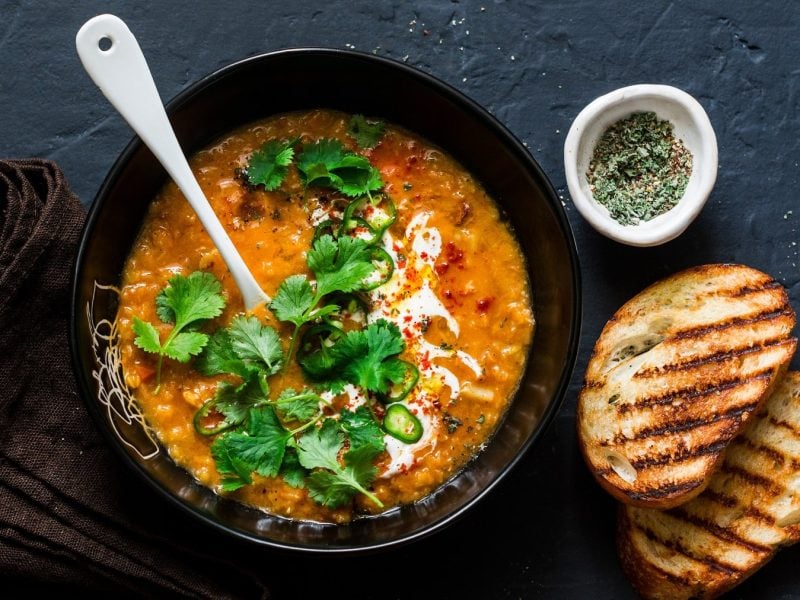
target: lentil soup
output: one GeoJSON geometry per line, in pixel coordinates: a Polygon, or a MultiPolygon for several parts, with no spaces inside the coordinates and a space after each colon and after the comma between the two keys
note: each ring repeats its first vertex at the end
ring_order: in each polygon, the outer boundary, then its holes
{"type": "Polygon", "coordinates": [[[173,460],[203,484],[245,503],[288,518],[336,523],[419,500],[453,477],[490,439],[519,386],[535,327],[524,257],[510,229],[481,185],[449,155],[408,130],[329,110],[283,114],[243,127],[196,154],[189,162],[206,196],[254,275],[274,302],[251,312],[259,324],[243,319],[244,307],[232,277],[192,209],[171,181],[154,200],[124,269],[117,318],[123,375],[144,417],[173,460]],[[204,348],[182,362],[169,353],[157,354],[142,339],[142,322],[153,328],[156,347],[181,323],[179,309],[163,310],[176,276],[190,277],[198,271],[218,280],[224,305],[217,315],[186,327],[187,336],[207,334],[204,348]],[[282,359],[263,362],[255,401],[242,381],[252,371],[221,368],[207,356],[236,334],[223,328],[237,324],[263,334],[271,327],[278,335],[282,359]],[[324,302],[312,310],[309,297],[327,283],[314,259],[323,245],[341,244],[337,262],[352,239],[367,253],[374,269],[360,288],[338,289],[339,307],[324,302]],[[310,368],[360,339],[372,354],[359,356],[358,369],[338,363],[335,382],[325,380],[310,368]],[[289,281],[303,287],[313,280],[303,317],[289,319],[279,305],[289,281]],[[351,156],[320,174],[302,165],[331,146],[351,156]],[[290,397],[316,400],[320,413],[312,417],[282,409],[279,398],[290,397]],[[336,183],[353,175],[348,166],[370,164],[364,195],[336,183]],[[311,441],[319,448],[333,446],[334,465],[312,461],[311,441]],[[246,469],[233,452],[244,445],[262,462],[246,469]],[[357,457],[360,440],[372,434],[372,451],[357,457]],[[281,439],[278,458],[266,456],[265,449],[281,439]],[[260,426],[288,434],[270,437],[260,426]],[[320,333],[316,342],[309,342],[309,332],[320,333]],[[356,371],[362,379],[346,379],[356,371]]]}

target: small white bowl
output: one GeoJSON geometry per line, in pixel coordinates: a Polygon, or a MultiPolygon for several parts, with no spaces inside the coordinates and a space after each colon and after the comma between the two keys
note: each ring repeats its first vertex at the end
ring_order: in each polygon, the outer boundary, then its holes
{"type": "Polygon", "coordinates": [[[583,217],[599,232],[616,241],[633,246],[655,246],[674,239],[683,232],[701,211],[715,183],[718,169],[718,154],[715,132],[705,111],[698,101],[684,91],[668,85],[640,84],[617,89],[594,100],[583,109],[574,120],[566,138],[564,149],[564,160],[567,185],[574,204],[583,217]],[[608,127],[631,114],[652,110],[659,118],[672,122],[674,135],[681,140],[692,155],[692,171],[683,197],[672,209],[648,221],[635,225],[622,225],[611,217],[609,211],[593,198],[586,175],[596,143],[608,127]]]}

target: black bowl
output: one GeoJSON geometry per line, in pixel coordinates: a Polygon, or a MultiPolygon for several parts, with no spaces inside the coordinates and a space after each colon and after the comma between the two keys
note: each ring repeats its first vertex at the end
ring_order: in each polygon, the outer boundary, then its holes
{"type": "Polygon", "coordinates": [[[276,113],[321,107],[378,116],[424,136],[453,155],[484,185],[510,222],[525,253],[532,286],[536,330],[524,377],[514,402],[487,447],[457,475],[421,502],[341,526],[293,521],[250,508],[220,496],[198,483],[148,437],[121,379],[114,352],[115,291],[125,260],[151,201],[168,178],[164,170],[137,137],[132,141],[114,164],[91,207],[76,262],[72,295],[70,345],[77,379],[90,413],[126,463],[164,496],[210,526],[267,546],[315,552],[357,552],[389,547],[419,539],[450,524],[489,492],[543,433],[561,404],[574,364],[580,325],[580,288],[578,259],[572,234],[559,199],[544,173],[520,142],[484,109],[451,87],[426,74],[395,61],[356,52],[322,49],[292,49],[249,58],[221,69],[188,88],[166,108],[185,152],[191,153],[238,126],[276,113]]]}

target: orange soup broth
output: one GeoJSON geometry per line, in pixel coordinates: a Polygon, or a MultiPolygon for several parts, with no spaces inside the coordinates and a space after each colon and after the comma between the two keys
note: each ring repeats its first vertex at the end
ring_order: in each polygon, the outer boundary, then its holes
{"type": "MultiPolygon", "coordinates": [[[[478,377],[465,363],[452,357],[435,359],[459,378],[462,388],[459,397],[450,397],[449,388],[441,388],[437,410],[441,411],[435,445],[420,453],[413,465],[388,478],[377,477],[371,490],[386,505],[382,510],[363,496],[350,506],[330,510],[314,502],[305,490],[292,488],[281,479],[254,476],[254,483],[230,494],[238,500],[285,517],[343,524],[360,512],[376,512],[421,499],[450,478],[488,441],[518,387],[533,334],[534,324],[524,258],[512,233],[479,183],[445,152],[406,130],[389,125],[379,145],[371,150],[360,150],[346,133],[349,115],[326,110],[282,115],[242,128],[195,155],[189,163],[211,205],[263,289],[272,297],[286,276],[309,272],[304,258],[313,238],[312,212],[335,194],[304,186],[293,168],[277,192],[246,188],[236,174],[254,150],[268,140],[300,138],[304,142],[336,137],[352,150],[362,153],[379,169],[387,193],[397,205],[397,219],[388,233],[401,240],[409,221],[422,210],[430,212],[429,225],[441,233],[441,251],[431,275],[432,288],[461,328],[457,338],[440,316],[432,319],[425,335],[427,342],[464,351],[478,361],[483,371],[478,377]]],[[[242,300],[231,276],[200,222],[172,181],[156,196],[124,269],[117,318],[124,376],[145,418],[173,459],[206,486],[217,489],[221,479],[209,450],[213,439],[194,431],[193,415],[213,394],[221,377],[205,377],[188,365],[165,359],[157,394],[155,379],[156,357],[134,346],[133,316],[155,324],[163,340],[172,328],[157,318],[155,298],[173,275],[202,270],[213,273],[222,283],[227,305],[222,315],[203,329],[210,333],[244,311],[242,300]]],[[[300,389],[307,384],[294,361],[269,381],[273,397],[286,387],[300,389]]],[[[286,350],[293,326],[280,322],[263,306],[254,312],[263,322],[279,330],[286,350]]],[[[418,364],[421,357],[406,354],[400,357],[418,364]]],[[[389,457],[378,460],[379,469],[389,457]]]]}

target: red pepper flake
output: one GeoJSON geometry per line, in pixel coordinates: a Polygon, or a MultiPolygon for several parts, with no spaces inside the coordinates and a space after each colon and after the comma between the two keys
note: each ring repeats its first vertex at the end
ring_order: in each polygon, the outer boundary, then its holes
{"type": "Polygon", "coordinates": [[[464,255],[462,250],[461,250],[452,242],[447,242],[445,246],[445,254],[446,258],[449,263],[460,263],[462,260],[464,255]]]}
{"type": "Polygon", "coordinates": [[[485,297],[477,301],[477,307],[479,314],[486,314],[486,313],[493,302],[495,297],[488,296],[490,297],[485,297]]]}
{"type": "Polygon", "coordinates": [[[420,253],[420,258],[424,259],[422,260],[427,260],[428,258],[428,253],[424,251],[420,253]]]}
{"type": "Polygon", "coordinates": [[[407,323],[411,322],[411,321],[413,317],[410,315],[406,315],[405,317],[404,315],[403,321],[407,323]]]}
{"type": "Polygon", "coordinates": [[[448,299],[452,299],[453,298],[453,294],[452,290],[448,289],[445,289],[443,292],[444,297],[448,299]]]}
{"type": "Polygon", "coordinates": [[[420,365],[421,369],[425,370],[429,370],[431,368],[430,355],[429,351],[426,351],[420,360],[420,365]]]}
{"type": "Polygon", "coordinates": [[[449,267],[449,263],[447,262],[442,262],[442,263],[435,264],[434,269],[437,274],[437,275],[442,276],[446,273],[449,267]]]}
{"type": "Polygon", "coordinates": [[[405,328],[404,328],[402,332],[405,337],[411,340],[414,336],[413,332],[407,327],[405,328]]]}

